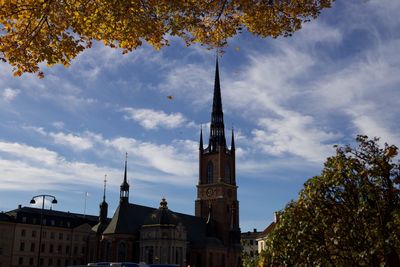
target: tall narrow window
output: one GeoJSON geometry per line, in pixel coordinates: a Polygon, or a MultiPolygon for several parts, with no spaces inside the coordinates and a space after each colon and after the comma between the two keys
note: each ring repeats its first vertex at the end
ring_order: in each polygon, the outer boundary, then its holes
{"type": "Polygon", "coordinates": [[[209,183],[209,184],[213,183],[213,164],[210,160],[207,165],[207,183],[209,183]]]}
{"type": "Polygon", "coordinates": [[[124,242],[120,242],[122,243],[119,243],[118,250],[118,261],[120,261],[121,262],[126,260],[126,246],[124,242]]]}
{"type": "Polygon", "coordinates": [[[109,242],[107,242],[106,247],[106,251],[105,260],[106,260],[108,261],[110,257],[111,249],[111,243],[109,242]]]}
{"type": "Polygon", "coordinates": [[[230,165],[227,163],[225,166],[225,182],[230,184],[232,182],[231,177],[231,172],[230,165]]]}

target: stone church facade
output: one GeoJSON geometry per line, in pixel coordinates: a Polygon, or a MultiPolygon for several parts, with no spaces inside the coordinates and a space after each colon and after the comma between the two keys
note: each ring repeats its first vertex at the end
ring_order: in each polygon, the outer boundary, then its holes
{"type": "Polygon", "coordinates": [[[162,199],[158,209],[129,203],[129,185],[127,181],[127,161],[125,161],[125,168],[124,179],[120,187],[120,202],[111,220],[107,219],[108,204],[105,199],[105,192],[100,207],[99,222],[91,229],[96,233],[90,243],[96,252],[96,261],[123,261],[178,264],[179,266],[212,267],[231,267],[240,266],[240,256],[241,250],[239,220],[239,202],[237,198],[237,192],[235,162],[235,146],[233,129],[230,148],[226,143],[220,84],[218,61],[216,65],[214,91],[211,118],[210,133],[208,146],[203,146],[203,135],[200,131],[199,158],[199,178],[197,186],[197,197],[195,201],[195,216],[171,211],[166,200],[162,199]]]}

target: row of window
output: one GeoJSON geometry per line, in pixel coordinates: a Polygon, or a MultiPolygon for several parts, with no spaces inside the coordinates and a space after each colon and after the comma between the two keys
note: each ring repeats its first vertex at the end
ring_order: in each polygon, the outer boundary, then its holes
{"type": "MultiPolygon", "coordinates": [[[[65,266],[69,266],[70,261],[67,258],[66,260],[60,259],[54,260],[56,259],[50,258],[45,261],[42,257],[40,260],[40,266],[58,266],[56,267],[65,266]]],[[[35,259],[32,257],[28,258],[20,257],[19,256],[18,261],[19,266],[27,265],[32,266],[34,265],[35,259]]],[[[84,260],[83,259],[78,262],[77,260],[73,260],[72,263],[74,265],[80,264],[84,264],[84,260]]]]}
{"type": "MultiPolygon", "coordinates": [[[[55,247],[54,244],[50,244],[49,246],[48,244],[48,252],[50,253],[54,253],[55,251],[55,247]]],[[[22,252],[25,251],[26,243],[24,242],[20,242],[20,246],[19,250],[22,252]]],[[[57,251],[56,251],[58,254],[62,254],[63,252],[63,247],[60,243],[57,247],[57,251]]],[[[36,246],[36,244],[35,243],[31,243],[30,246],[30,252],[35,252],[36,246]]],[[[64,250],[67,255],[70,253],[70,246],[68,245],[66,245],[64,250]]],[[[41,252],[46,252],[46,244],[41,243],[41,252]]],[[[78,246],[74,246],[73,253],[75,255],[79,254],[78,253],[79,248],[78,246]]],[[[85,252],[85,248],[83,245],[80,250],[83,255],[85,252]]]]}
{"type": "MultiPolygon", "coordinates": [[[[71,223],[69,221],[64,224],[64,222],[65,221],[61,220],[59,221],[57,226],[62,227],[66,226],[67,227],[69,228],[71,225],[71,223]]],[[[33,223],[31,224],[40,224],[40,219],[38,219],[34,217],[31,222],[33,223]]],[[[56,224],[56,220],[52,219],[50,221],[50,225],[53,226],[57,225],[56,224]]],[[[27,223],[27,218],[28,217],[24,216],[22,218],[22,223],[27,223]]],[[[43,225],[47,225],[47,219],[45,218],[43,218],[42,223],[43,225]]]]}
{"type": "MultiPolygon", "coordinates": [[[[38,234],[36,230],[32,230],[31,233],[31,237],[35,237],[34,238],[38,236],[38,234]]],[[[58,240],[63,240],[64,238],[64,233],[58,233],[58,240]]],[[[27,231],[24,229],[22,229],[21,232],[21,236],[23,237],[27,236],[27,231]]],[[[54,232],[50,232],[50,239],[55,239],[56,235],[56,233],[54,232]]],[[[42,231],[42,238],[47,238],[47,233],[46,231],[42,231]]],[[[65,236],[65,240],[70,240],[70,234],[66,234],[65,236]]],[[[80,237],[80,236],[76,235],[75,237],[75,241],[78,241],[80,237]]],[[[86,241],[86,237],[85,236],[81,236],[81,237],[82,241],[86,241]]]]}

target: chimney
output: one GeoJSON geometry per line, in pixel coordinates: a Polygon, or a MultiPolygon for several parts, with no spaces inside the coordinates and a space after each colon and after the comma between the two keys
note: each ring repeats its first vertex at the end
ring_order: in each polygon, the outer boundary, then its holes
{"type": "Polygon", "coordinates": [[[254,227],[253,232],[256,233],[257,231],[256,227],[255,229],[254,227]]]}
{"type": "Polygon", "coordinates": [[[274,212],[274,222],[277,223],[279,219],[279,217],[278,212],[274,212]]]}
{"type": "Polygon", "coordinates": [[[21,209],[22,207],[22,205],[20,203],[18,206],[18,209],[21,209]]]}

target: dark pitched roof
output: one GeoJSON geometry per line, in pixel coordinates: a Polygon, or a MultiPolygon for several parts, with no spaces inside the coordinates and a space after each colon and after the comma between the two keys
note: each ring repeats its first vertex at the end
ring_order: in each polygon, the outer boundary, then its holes
{"type": "Polygon", "coordinates": [[[257,238],[265,238],[267,235],[271,233],[271,232],[274,228],[276,224],[277,223],[273,222],[267,226],[258,236],[257,238]]]}
{"type": "Polygon", "coordinates": [[[146,217],[148,217],[150,213],[154,211],[154,208],[133,204],[125,204],[119,205],[114,214],[109,224],[103,233],[104,234],[136,234],[145,221],[146,217]]]}
{"type": "Polygon", "coordinates": [[[13,217],[9,216],[8,214],[1,212],[0,215],[0,221],[10,222],[14,221],[13,217]]]}
{"type": "MultiPolygon", "coordinates": [[[[133,234],[131,235],[139,234],[140,228],[144,225],[147,218],[154,212],[158,210],[150,207],[134,204],[128,204],[126,205],[120,205],[115,212],[111,221],[103,233],[104,235],[119,234],[133,234]]],[[[207,225],[205,219],[191,215],[181,213],[173,212],[178,218],[186,229],[187,233],[187,238],[192,244],[199,245],[211,242],[218,243],[219,241],[212,237],[207,237],[207,225]]]]}
{"type": "Polygon", "coordinates": [[[46,225],[51,226],[63,227],[68,228],[73,228],[82,224],[87,223],[90,225],[95,225],[98,221],[98,216],[89,215],[74,213],[59,211],[48,209],[43,209],[28,207],[22,207],[5,213],[12,218],[18,222],[30,224],[40,224],[40,216],[43,212],[43,216],[46,220],[46,225]],[[51,220],[55,220],[55,225],[51,225],[51,220]],[[26,218],[26,222],[21,221],[24,216],[26,218]],[[69,222],[69,224],[66,223],[69,222]]]}
{"type": "Polygon", "coordinates": [[[108,224],[109,223],[105,223],[99,222],[99,223],[92,227],[92,231],[97,232],[95,233],[99,234],[103,233],[106,228],[107,228],[108,224]]]}
{"type": "Polygon", "coordinates": [[[258,236],[263,232],[257,231],[247,231],[249,232],[245,232],[241,233],[241,238],[244,239],[253,239],[258,238],[258,236]]]}

